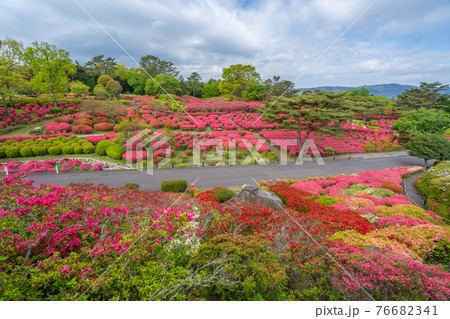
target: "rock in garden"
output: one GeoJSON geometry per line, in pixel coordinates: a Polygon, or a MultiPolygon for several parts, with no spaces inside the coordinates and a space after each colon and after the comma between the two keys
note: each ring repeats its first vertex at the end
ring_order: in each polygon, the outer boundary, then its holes
{"type": "Polygon", "coordinates": [[[261,189],[255,186],[244,186],[238,194],[231,199],[237,201],[242,201],[247,203],[256,204],[261,204],[267,208],[276,210],[280,211],[284,209],[284,205],[282,201],[279,197],[274,194],[261,189]]]}

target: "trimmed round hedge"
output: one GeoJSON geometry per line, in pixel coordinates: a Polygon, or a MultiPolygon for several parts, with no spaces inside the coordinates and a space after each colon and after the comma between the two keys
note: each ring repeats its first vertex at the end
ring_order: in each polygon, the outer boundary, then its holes
{"type": "Polygon", "coordinates": [[[181,193],[185,192],[188,186],[188,182],[186,180],[176,179],[174,180],[163,181],[161,184],[161,191],[164,192],[174,192],[181,193]]]}
{"type": "Polygon", "coordinates": [[[102,140],[97,143],[97,147],[95,149],[95,154],[99,155],[100,156],[104,156],[106,155],[106,151],[108,147],[115,145],[117,145],[108,140],[102,140]]]}
{"type": "Polygon", "coordinates": [[[122,159],[122,156],[126,151],[122,146],[115,144],[110,146],[106,149],[106,155],[109,157],[116,159],[122,159]]]}

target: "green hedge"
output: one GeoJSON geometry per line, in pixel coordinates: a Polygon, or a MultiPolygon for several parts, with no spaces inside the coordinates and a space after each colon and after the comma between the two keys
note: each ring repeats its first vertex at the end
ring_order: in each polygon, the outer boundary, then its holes
{"type": "Polygon", "coordinates": [[[164,192],[174,192],[181,193],[185,192],[188,186],[188,182],[184,180],[178,179],[173,180],[163,181],[161,184],[161,191],[164,192]]]}
{"type": "Polygon", "coordinates": [[[29,139],[21,141],[10,140],[0,143],[0,157],[6,157],[10,158],[17,157],[25,157],[40,156],[50,154],[50,155],[69,154],[92,154],[95,150],[95,146],[90,142],[76,136],[66,137],[61,136],[48,139],[29,139]]]}
{"type": "Polygon", "coordinates": [[[235,196],[237,194],[234,191],[227,188],[220,188],[216,190],[215,190],[212,195],[221,203],[222,203],[229,200],[235,196]]]}
{"type": "Polygon", "coordinates": [[[115,145],[117,145],[112,142],[107,140],[102,140],[98,142],[95,151],[95,153],[100,156],[104,156],[106,155],[106,151],[108,147],[115,145]]]}
{"type": "Polygon", "coordinates": [[[115,144],[110,146],[106,149],[106,155],[114,159],[122,159],[122,156],[126,151],[122,146],[115,144]]]}

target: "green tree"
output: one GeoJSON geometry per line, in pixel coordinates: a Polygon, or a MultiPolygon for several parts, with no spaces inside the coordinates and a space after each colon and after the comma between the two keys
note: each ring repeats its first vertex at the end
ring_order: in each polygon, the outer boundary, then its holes
{"type": "Polygon", "coordinates": [[[96,85],[93,90],[94,95],[95,95],[102,98],[106,98],[110,95],[109,94],[105,87],[101,85],[96,85]]]}
{"type": "Polygon", "coordinates": [[[295,88],[295,84],[293,82],[286,80],[280,80],[280,76],[273,76],[273,79],[268,79],[263,83],[264,89],[264,90],[268,96],[269,97],[275,97],[277,98],[283,95],[283,96],[288,97],[292,97],[296,94],[301,90],[295,88]]]}
{"type": "Polygon", "coordinates": [[[79,97],[80,97],[89,93],[89,86],[86,85],[79,81],[75,81],[70,85],[70,89],[71,93],[75,94],[79,97]]]}
{"type": "Polygon", "coordinates": [[[349,96],[359,96],[366,97],[370,96],[370,92],[368,88],[366,87],[360,87],[362,88],[351,90],[348,93],[349,96]]]}
{"type": "Polygon", "coordinates": [[[162,94],[166,92],[172,94],[178,94],[181,89],[179,80],[173,76],[168,74],[161,73],[157,75],[154,79],[147,79],[145,87],[145,92],[150,95],[157,95],[162,94]]]}
{"type": "Polygon", "coordinates": [[[113,80],[113,78],[112,78],[108,75],[101,75],[97,80],[97,84],[102,86],[105,87],[108,83],[109,82],[113,80]]]}
{"type": "Polygon", "coordinates": [[[81,82],[86,85],[88,85],[90,90],[93,90],[96,84],[96,77],[89,72],[88,73],[88,69],[84,66],[80,65],[78,61],[75,61],[75,66],[76,70],[74,74],[70,75],[69,79],[73,82],[77,82],[77,81],[81,82]]]}
{"type": "Polygon", "coordinates": [[[446,129],[450,127],[450,114],[442,110],[419,108],[421,109],[409,111],[392,124],[391,129],[396,130],[400,134],[402,138],[407,139],[409,135],[413,136],[427,134],[443,134],[446,129]]]}
{"type": "Polygon", "coordinates": [[[347,107],[357,114],[363,116],[363,121],[365,122],[368,115],[380,115],[386,112],[388,105],[387,99],[378,99],[370,96],[360,95],[350,95],[351,90],[347,95],[345,99],[347,107]]]}
{"type": "Polygon", "coordinates": [[[122,88],[119,82],[114,80],[112,80],[108,82],[105,88],[111,96],[116,97],[121,93],[122,89],[122,88]]]}
{"type": "Polygon", "coordinates": [[[200,86],[202,78],[201,77],[197,72],[192,72],[190,76],[187,78],[187,82],[189,86],[192,91],[192,96],[196,97],[196,92],[197,90],[200,86]]]}
{"type": "Polygon", "coordinates": [[[140,95],[145,94],[145,87],[147,79],[147,77],[140,69],[132,68],[128,70],[128,77],[127,82],[130,87],[131,87],[133,95],[134,94],[140,95]]]}
{"type": "Polygon", "coordinates": [[[221,82],[213,79],[210,79],[207,84],[203,87],[202,94],[202,98],[208,98],[217,97],[221,95],[219,88],[219,83],[221,82]]]}
{"type": "Polygon", "coordinates": [[[75,66],[71,61],[69,52],[62,49],[58,49],[53,45],[51,45],[46,42],[37,42],[33,42],[32,47],[27,48],[23,54],[23,58],[32,76],[30,83],[33,89],[44,93],[51,93],[53,96],[55,107],[57,107],[56,93],[66,91],[69,83],[68,74],[72,74],[75,73],[75,66]]]}
{"type": "Polygon", "coordinates": [[[96,78],[101,76],[102,75],[113,75],[116,64],[115,59],[110,57],[105,58],[103,54],[102,55],[94,56],[90,61],[86,62],[85,67],[87,68],[88,72],[89,73],[96,77],[96,78]]]}
{"type": "Polygon", "coordinates": [[[263,85],[259,84],[254,84],[256,85],[251,86],[248,90],[244,91],[242,95],[242,100],[247,101],[253,100],[254,101],[262,101],[264,98],[265,93],[263,85]]]}
{"type": "Polygon", "coordinates": [[[151,77],[155,77],[160,74],[167,74],[177,78],[179,72],[172,62],[162,60],[155,56],[151,55],[147,55],[140,58],[140,65],[151,77]]]}
{"type": "Polygon", "coordinates": [[[223,69],[222,76],[222,81],[219,85],[220,93],[228,97],[235,97],[241,99],[244,92],[254,86],[260,82],[260,75],[256,71],[255,66],[247,65],[237,64],[223,69]]]}
{"type": "Polygon", "coordinates": [[[258,111],[263,114],[266,121],[278,123],[282,129],[297,131],[297,139],[301,150],[311,131],[316,130],[326,131],[328,133],[336,132],[341,128],[337,125],[327,126],[331,123],[338,123],[348,119],[355,113],[347,107],[345,99],[345,93],[319,92],[306,95],[297,95],[291,98],[283,97],[273,104],[268,102],[265,107],[258,111]],[[306,132],[305,139],[301,138],[302,126],[306,126],[306,132]]]}
{"type": "Polygon", "coordinates": [[[9,97],[9,106],[13,107],[12,97],[17,93],[16,91],[25,85],[25,70],[21,63],[21,55],[23,51],[23,44],[16,40],[8,37],[3,40],[0,40],[0,93],[2,96],[3,102],[5,109],[5,115],[9,117],[8,106],[6,102],[6,97],[9,97]]]}
{"type": "Polygon", "coordinates": [[[395,102],[397,106],[412,109],[427,108],[425,109],[436,108],[440,108],[445,106],[450,96],[447,94],[442,94],[438,92],[448,89],[450,85],[443,85],[439,82],[429,83],[421,82],[419,88],[413,88],[404,92],[399,94],[395,102]]]}
{"type": "Polygon", "coordinates": [[[443,135],[429,134],[424,135],[419,135],[412,137],[405,147],[409,152],[410,155],[416,157],[424,159],[424,169],[427,170],[427,161],[433,159],[450,160],[450,142],[447,137],[443,135]]]}

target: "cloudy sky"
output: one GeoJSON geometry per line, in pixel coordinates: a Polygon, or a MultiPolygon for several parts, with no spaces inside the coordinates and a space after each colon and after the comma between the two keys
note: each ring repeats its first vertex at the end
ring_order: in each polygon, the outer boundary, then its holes
{"type": "Polygon", "coordinates": [[[179,0],[156,1],[148,0],[9,0],[0,2],[0,35],[19,39],[27,45],[36,40],[49,42],[70,52],[72,58],[83,64],[93,56],[102,54],[116,58],[118,62],[131,66],[136,66],[135,62],[82,10],[80,6],[92,15],[131,56],[137,60],[142,56],[151,54],[174,63],[185,77],[194,71],[199,72],[203,79],[220,78],[222,69],[232,64],[253,64],[264,79],[277,75],[292,81],[298,80],[296,87],[309,87],[325,85],[353,86],[386,83],[396,83],[418,85],[420,81],[450,83],[450,0],[378,0],[365,15],[360,16],[375,0],[216,0],[179,0]],[[344,35],[340,37],[359,16],[360,18],[344,35]],[[324,55],[323,52],[339,38],[337,42],[324,55]],[[321,59],[311,66],[322,55],[321,59]]]}

